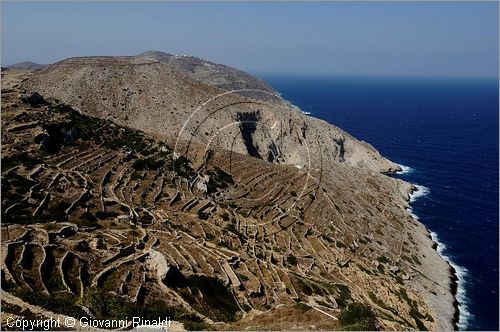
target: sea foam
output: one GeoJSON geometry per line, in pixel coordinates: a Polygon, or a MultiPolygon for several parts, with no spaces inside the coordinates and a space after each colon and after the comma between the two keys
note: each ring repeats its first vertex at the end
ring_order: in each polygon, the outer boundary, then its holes
{"type": "Polygon", "coordinates": [[[469,321],[472,315],[469,311],[467,304],[467,300],[468,302],[465,286],[468,275],[468,270],[464,267],[460,266],[452,261],[452,259],[446,254],[447,246],[440,241],[438,235],[434,232],[430,232],[431,237],[433,241],[437,244],[436,250],[440,256],[452,266],[455,271],[455,274],[457,278],[457,288],[456,299],[458,302],[459,316],[459,320],[457,323],[459,330],[463,330],[467,329],[469,321]]]}
{"type": "MultiPolygon", "coordinates": [[[[455,274],[457,278],[457,287],[456,300],[458,301],[459,319],[457,325],[460,330],[464,330],[468,327],[468,323],[472,315],[469,311],[467,304],[468,299],[465,286],[468,273],[467,269],[453,262],[446,252],[447,248],[445,244],[440,241],[437,234],[431,231],[430,234],[432,239],[437,245],[436,250],[441,257],[452,266],[455,271],[455,274]]],[[[418,184],[413,184],[417,189],[410,194],[410,203],[415,201],[419,198],[427,195],[431,192],[429,188],[418,184]]],[[[419,217],[414,213],[411,207],[408,210],[410,214],[415,220],[419,220],[419,217]]]]}
{"type": "Polygon", "coordinates": [[[414,169],[408,166],[403,165],[401,164],[397,164],[401,169],[402,170],[395,173],[397,174],[404,175],[412,173],[414,170],[414,169]]]}
{"type": "Polygon", "coordinates": [[[414,202],[415,201],[419,198],[427,195],[430,193],[430,189],[427,187],[421,185],[415,184],[414,185],[417,189],[413,191],[410,195],[410,203],[414,202]]]}

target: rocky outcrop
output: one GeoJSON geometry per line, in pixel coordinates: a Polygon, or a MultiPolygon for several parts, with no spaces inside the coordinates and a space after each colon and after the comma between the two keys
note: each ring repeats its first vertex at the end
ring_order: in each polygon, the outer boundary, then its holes
{"type": "Polygon", "coordinates": [[[38,107],[45,104],[46,103],[43,97],[37,92],[32,92],[24,95],[21,98],[22,101],[29,104],[30,106],[34,107],[38,107]]]}

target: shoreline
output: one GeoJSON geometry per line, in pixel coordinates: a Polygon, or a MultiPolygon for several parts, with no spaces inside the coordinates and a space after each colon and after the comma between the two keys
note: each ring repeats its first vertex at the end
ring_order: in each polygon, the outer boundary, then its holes
{"type": "MultiPolygon", "coordinates": [[[[459,288],[461,288],[459,275],[450,258],[443,254],[443,250],[447,247],[442,243],[440,242],[436,233],[430,230],[420,221],[418,216],[413,211],[411,205],[407,210],[412,218],[424,228],[427,233],[427,237],[432,241],[432,250],[436,252],[441,259],[446,263],[448,267],[447,271],[449,276],[448,288],[453,298],[453,304],[452,302],[453,310],[451,323],[455,331],[460,330],[460,321],[466,319],[460,309],[461,304],[458,298],[459,288]]],[[[419,198],[425,196],[430,192],[428,188],[424,186],[412,184],[412,187],[407,198],[408,204],[415,202],[419,198]]],[[[409,172],[404,169],[396,174],[408,174],[409,172]]],[[[412,171],[413,169],[409,168],[408,169],[412,171]]]]}
{"type": "MultiPolygon", "coordinates": [[[[453,323],[456,330],[465,329],[467,326],[467,320],[470,315],[467,309],[467,306],[461,302],[465,302],[465,299],[460,299],[460,290],[463,290],[465,295],[465,288],[463,284],[465,282],[461,277],[461,273],[456,269],[460,268],[464,269],[455,264],[450,258],[441,252],[447,247],[440,242],[438,237],[436,233],[428,230],[431,236],[431,240],[435,243],[436,250],[441,257],[446,261],[449,266],[449,270],[451,275],[450,280],[450,290],[454,298],[454,303],[453,303],[455,311],[454,314],[454,319],[453,323]],[[462,312],[461,308],[464,308],[462,312]]],[[[463,274],[468,273],[464,270],[463,274]]]]}
{"type": "Polygon", "coordinates": [[[458,277],[457,277],[455,268],[453,266],[449,265],[449,270],[451,275],[450,278],[451,285],[450,283],[451,292],[454,298],[453,306],[455,310],[453,316],[453,326],[455,330],[459,330],[458,323],[459,325],[460,318],[460,314],[459,303],[457,299],[458,281],[458,277]]]}

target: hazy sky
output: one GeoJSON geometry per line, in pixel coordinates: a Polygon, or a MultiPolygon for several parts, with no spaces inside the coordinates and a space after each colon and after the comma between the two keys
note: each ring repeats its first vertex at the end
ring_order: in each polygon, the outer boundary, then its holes
{"type": "Polygon", "coordinates": [[[96,2],[84,3],[18,3],[2,1],[2,66],[28,60],[43,63],[51,63],[71,56],[90,55],[134,55],[150,49],[173,53],[194,55],[256,73],[280,72],[349,75],[498,77],[498,2],[424,2],[418,3],[388,2],[365,3],[361,2],[275,3],[100,3],[96,2]]]}

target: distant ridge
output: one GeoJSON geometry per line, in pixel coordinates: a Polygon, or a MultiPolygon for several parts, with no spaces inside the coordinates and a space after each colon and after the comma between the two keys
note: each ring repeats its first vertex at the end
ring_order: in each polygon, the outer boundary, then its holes
{"type": "Polygon", "coordinates": [[[23,61],[25,62],[21,62],[5,67],[9,69],[26,70],[33,70],[40,69],[46,66],[47,65],[39,64],[34,62],[28,61],[23,61]]]}

